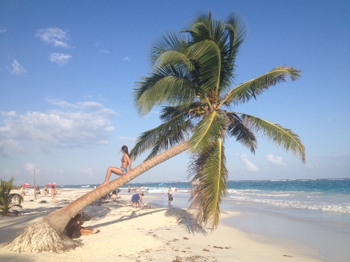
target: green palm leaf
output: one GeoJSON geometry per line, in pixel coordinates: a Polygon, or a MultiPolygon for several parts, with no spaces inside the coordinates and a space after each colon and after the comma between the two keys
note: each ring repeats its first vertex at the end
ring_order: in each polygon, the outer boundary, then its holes
{"type": "Polygon", "coordinates": [[[203,149],[203,150],[195,159],[192,163],[189,169],[189,173],[194,176],[192,182],[191,198],[192,202],[189,208],[198,222],[205,225],[208,224],[214,230],[217,226],[219,221],[220,211],[220,204],[227,191],[227,183],[228,173],[225,164],[226,159],[225,158],[222,140],[218,140],[218,141],[203,149]]]}
{"type": "Polygon", "coordinates": [[[236,141],[240,142],[243,146],[247,147],[252,151],[250,152],[255,153],[255,150],[257,146],[257,143],[256,138],[253,132],[246,126],[244,122],[237,114],[233,113],[227,113],[226,115],[230,121],[228,125],[228,135],[229,135],[236,138],[236,141]]]}
{"type": "Polygon", "coordinates": [[[15,194],[11,194],[11,190],[14,189],[13,183],[14,179],[15,178],[12,178],[8,181],[1,180],[0,183],[0,213],[5,215],[8,214],[13,207],[23,207],[20,205],[23,200],[22,196],[16,193],[15,194]],[[17,201],[12,201],[15,200],[17,201]]]}
{"type": "Polygon", "coordinates": [[[191,80],[193,79],[189,79],[187,74],[179,71],[174,67],[162,67],[155,72],[152,76],[144,79],[144,81],[138,83],[140,87],[135,90],[134,96],[135,102],[139,110],[142,114],[146,114],[150,112],[154,106],[162,104],[166,102],[172,105],[183,104],[181,103],[187,104],[191,102],[197,96],[198,90],[197,92],[198,86],[191,80]]]}
{"type": "MultiPolygon", "coordinates": [[[[216,74],[215,79],[217,79],[216,83],[212,80],[215,84],[213,84],[212,88],[216,88],[220,91],[225,90],[230,86],[232,78],[234,75],[233,69],[237,53],[240,46],[244,41],[246,34],[246,30],[243,22],[237,14],[231,14],[225,22],[217,20],[213,22],[211,13],[208,14],[202,14],[195,19],[190,29],[183,32],[191,34],[191,40],[189,41],[189,45],[197,45],[201,43],[207,43],[211,42],[216,45],[219,52],[218,57],[220,59],[217,64],[212,63],[211,67],[216,74]],[[213,69],[218,67],[219,71],[215,70],[213,69]]],[[[203,46],[201,49],[204,50],[203,46]]]]}
{"type": "Polygon", "coordinates": [[[218,89],[220,82],[221,64],[220,57],[221,59],[220,50],[216,43],[210,40],[206,40],[192,45],[188,50],[188,56],[197,62],[200,66],[198,68],[199,80],[201,84],[201,89],[205,91],[215,90],[218,89]]]}
{"type": "Polygon", "coordinates": [[[281,146],[287,151],[292,151],[295,155],[299,156],[304,163],[306,160],[306,156],[305,149],[298,136],[290,130],[286,129],[281,126],[253,116],[244,114],[242,117],[248,126],[255,130],[259,132],[259,131],[270,140],[276,144],[281,146]]]}
{"type": "Polygon", "coordinates": [[[177,110],[175,108],[167,107],[163,115],[163,119],[168,118],[168,121],[162,124],[156,128],[152,129],[141,134],[136,144],[130,152],[130,156],[134,159],[139,155],[150,149],[152,149],[146,160],[150,159],[161,152],[168,149],[173,146],[182,142],[186,140],[188,134],[193,127],[192,122],[187,117],[186,110],[185,112],[177,110]],[[172,109],[172,116],[171,118],[166,114],[169,114],[170,108],[172,109]]]}
{"type": "Polygon", "coordinates": [[[186,48],[187,44],[186,40],[173,33],[167,33],[156,40],[152,46],[151,55],[152,53],[151,57],[152,65],[155,64],[159,57],[168,51],[176,51],[182,53],[186,48]]]}
{"type": "Polygon", "coordinates": [[[229,105],[233,101],[235,104],[248,102],[252,98],[256,99],[257,95],[261,94],[270,87],[275,85],[280,82],[285,82],[288,75],[293,81],[297,80],[300,76],[301,71],[288,67],[279,67],[274,69],[266,74],[242,84],[229,92],[222,101],[220,105],[224,104],[229,105]]]}
{"type": "Polygon", "coordinates": [[[211,145],[211,144],[216,143],[218,139],[222,138],[224,131],[226,127],[227,119],[220,115],[219,115],[217,111],[214,111],[207,117],[202,120],[196,127],[192,136],[189,141],[189,144],[191,148],[190,150],[193,154],[200,151],[204,148],[211,145]]]}

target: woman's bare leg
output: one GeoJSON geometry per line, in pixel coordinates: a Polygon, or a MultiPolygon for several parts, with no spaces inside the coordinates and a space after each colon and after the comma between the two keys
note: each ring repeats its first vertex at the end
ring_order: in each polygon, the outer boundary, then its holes
{"type": "Polygon", "coordinates": [[[81,235],[87,235],[99,233],[101,231],[98,229],[96,229],[84,227],[83,229],[83,226],[80,230],[81,235]]]}
{"type": "Polygon", "coordinates": [[[113,167],[109,167],[106,174],[105,180],[103,184],[107,184],[108,183],[112,173],[116,174],[117,175],[121,175],[119,176],[123,175],[123,174],[120,168],[113,167]]]}

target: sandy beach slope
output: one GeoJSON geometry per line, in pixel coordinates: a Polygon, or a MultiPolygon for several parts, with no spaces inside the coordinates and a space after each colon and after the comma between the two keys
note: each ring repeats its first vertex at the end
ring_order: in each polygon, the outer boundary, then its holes
{"type": "MultiPolygon", "coordinates": [[[[113,261],[203,261],[207,262],[218,261],[289,261],[293,262],[302,261],[322,261],[317,259],[317,254],[311,250],[306,249],[296,243],[289,243],[285,241],[277,242],[267,238],[248,235],[232,227],[227,226],[221,223],[217,230],[211,231],[210,229],[197,227],[186,210],[178,208],[170,208],[153,204],[161,195],[145,195],[144,202],[148,203],[145,209],[133,208],[130,201],[131,196],[126,193],[122,193],[118,201],[107,200],[96,203],[87,207],[83,210],[93,218],[83,224],[101,230],[98,234],[87,236],[81,236],[77,241],[82,241],[83,246],[65,253],[14,253],[7,250],[2,246],[19,235],[25,226],[40,219],[50,212],[65,205],[87,191],[81,190],[60,191],[56,203],[51,203],[51,197],[41,197],[34,201],[32,196],[25,197],[22,212],[18,217],[0,217],[0,261],[43,261],[47,262],[54,261],[102,261],[106,262],[113,261]],[[41,203],[44,199],[45,203],[41,203]]],[[[240,214],[231,212],[222,213],[221,219],[226,219],[240,214]]]]}

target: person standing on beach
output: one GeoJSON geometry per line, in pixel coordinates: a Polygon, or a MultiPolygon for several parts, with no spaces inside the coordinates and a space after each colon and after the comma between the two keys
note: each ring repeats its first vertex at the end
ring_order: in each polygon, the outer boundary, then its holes
{"type": "Polygon", "coordinates": [[[168,205],[171,206],[171,202],[173,201],[173,191],[171,187],[169,187],[168,194],[168,205]]]}
{"type": "Polygon", "coordinates": [[[54,184],[51,189],[52,201],[54,204],[56,200],[57,191],[56,186],[55,184],[54,184]]]}
{"type": "Polygon", "coordinates": [[[132,167],[132,162],[131,162],[128,150],[128,147],[125,145],[123,145],[121,149],[123,156],[121,160],[122,163],[121,168],[113,167],[109,167],[106,174],[105,180],[102,185],[106,184],[108,183],[112,173],[113,173],[120,176],[124,175],[129,171],[131,171],[132,167]]]}

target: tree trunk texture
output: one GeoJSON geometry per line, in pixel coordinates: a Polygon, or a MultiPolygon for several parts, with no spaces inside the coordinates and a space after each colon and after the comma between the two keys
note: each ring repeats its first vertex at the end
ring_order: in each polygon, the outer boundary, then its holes
{"type": "Polygon", "coordinates": [[[43,220],[32,224],[26,227],[18,237],[5,245],[8,250],[19,252],[44,252],[48,251],[55,252],[64,252],[75,248],[81,245],[80,241],[75,241],[67,237],[63,233],[65,228],[72,217],[85,207],[98,200],[112,191],[121,187],[150,169],[167,160],[189,149],[189,144],[185,142],[166,151],[165,152],[146,161],[130,171],[128,173],[109,183],[99,187],[77,199],[68,205],[47,215],[43,220]]]}

